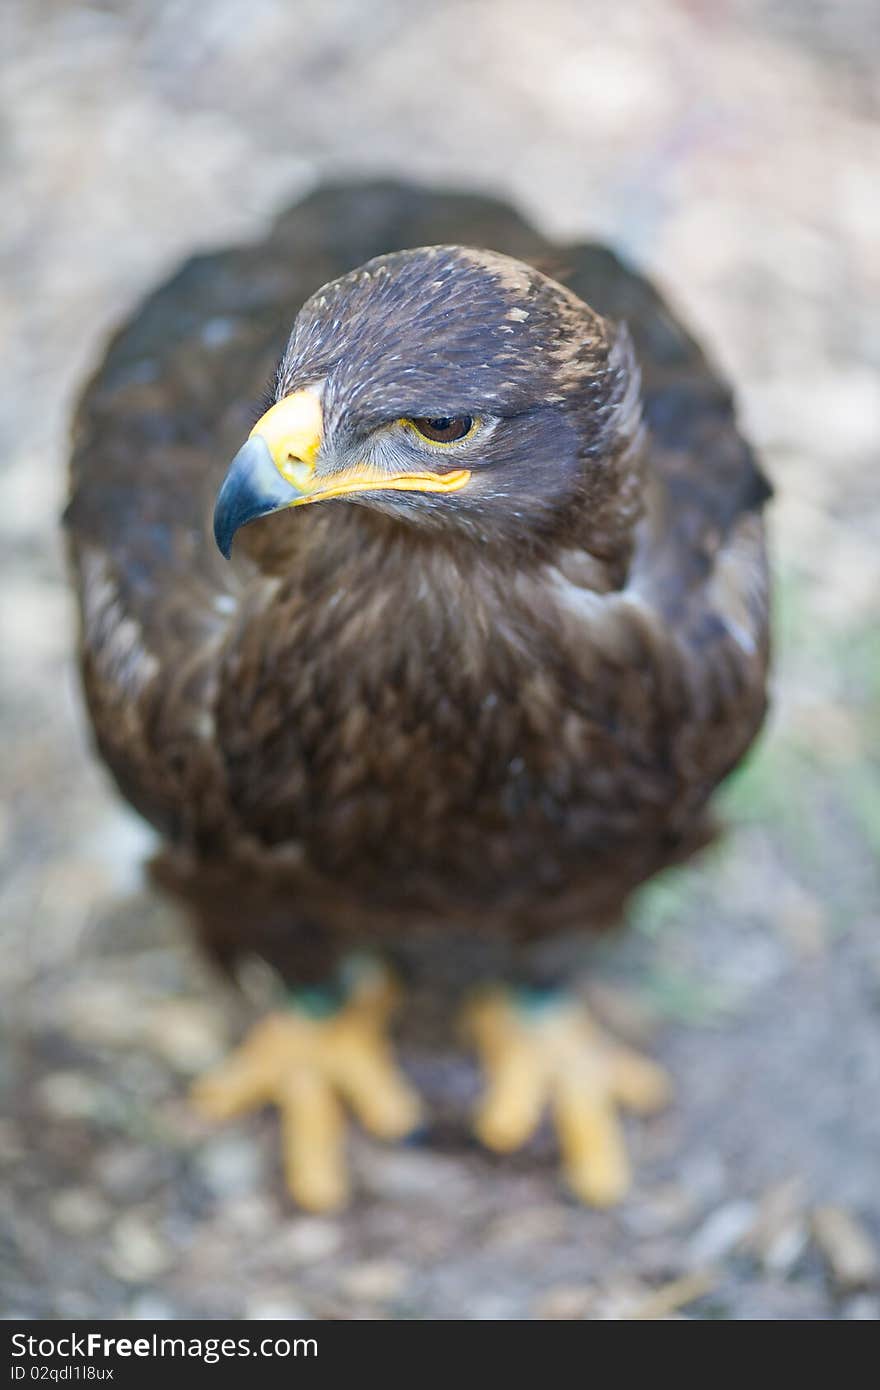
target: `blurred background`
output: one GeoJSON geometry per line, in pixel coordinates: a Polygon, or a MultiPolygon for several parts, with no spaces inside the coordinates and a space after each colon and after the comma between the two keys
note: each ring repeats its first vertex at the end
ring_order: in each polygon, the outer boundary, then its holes
{"type": "Polygon", "coordinates": [[[880,1311],[880,289],[880,11],[875,0],[635,0],[614,7],[589,0],[215,0],[202,6],[178,0],[4,0],[0,83],[4,365],[0,382],[2,576],[2,910],[0,914],[4,1105],[0,1129],[0,1306],[8,1317],[230,1317],[878,1319],[880,1311]],[[340,1219],[297,1216],[282,1195],[272,1117],[211,1132],[184,1104],[188,1078],[217,1056],[235,1023],[228,996],[198,958],[175,911],[143,887],[139,866],[152,843],[89,755],[71,655],[73,618],[59,531],[70,408],[113,326],[192,252],[260,236],[275,214],[326,176],[387,174],[507,196],[547,234],[607,240],[652,275],[736,386],[743,420],[779,490],[772,511],[778,635],[773,716],[759,749],[723,796],[733,831],[712,855],[651,887],[634,907],[634,929],[604,961],[595,990],[622,1031],[649,1043],[676,1075],[677,1106],[630,1131],[639,1185],[618,1213],[579,1211],[560,1194],[548,1145],[502,1163],[457,1140],[391,1152],[358,1137],[352,1147],[359,1201],[340,1219]]]}

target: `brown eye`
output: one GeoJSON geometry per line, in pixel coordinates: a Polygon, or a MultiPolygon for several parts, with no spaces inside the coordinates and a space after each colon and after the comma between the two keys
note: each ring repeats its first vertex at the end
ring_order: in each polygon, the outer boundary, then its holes
{"type": "Polygon", "coordinates": [[[453,443],[463,439],[472,431],[474,423],[473,417],[467,416],[457,417],[415,417],[410,422],[419,434],[431,442],[443,444],[453,443]]]}

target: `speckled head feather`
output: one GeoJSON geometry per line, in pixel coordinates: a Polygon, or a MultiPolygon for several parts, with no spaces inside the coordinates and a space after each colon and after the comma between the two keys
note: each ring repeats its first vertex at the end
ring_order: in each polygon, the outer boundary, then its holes
{"type": "Polygon", "coordinates": [[[474,416],[486,426],[469,447],[456,452],[474,475],[468,486],[453,495],[375,493],[351,500],[412,520],[487,541],[544,549],[550,538],[579,543],[604,558],[624,548],[637,511],[640,428],[638,373],[627,332],[599,316],[569,290],[528,265],[497,253],[454,246],[435,246],[383,255],[323,287],[303,304],[277,372],[276,400],[312,383],[321,383],[327,451],[351,455],[369,434],[404,417],[474,416]]]}

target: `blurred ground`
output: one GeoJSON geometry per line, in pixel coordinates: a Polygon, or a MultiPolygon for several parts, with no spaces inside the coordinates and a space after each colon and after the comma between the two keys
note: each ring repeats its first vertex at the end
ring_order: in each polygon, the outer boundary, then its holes
{"type": "MultiPolygon", "coordinates": [[[[204,7],[163,0],[110,4],[6,0],[1,81],[3,210],[2,551],[3,904],[0,919],[6,1102],[0,1124],[2,1307],[7,1316],[578,1317],[877,1318],[880,1232],[880,495],[879,11],[873,0],[774,4],[761,0],[604,5],[557,0],[408,5],[404,0],[216,0],[204,7]],[[118,802],[87,751],[70,655],[72,619],[56,522],[62,504],[67,421],[75,393],[115,321],[192,250],[256,236],[274,212],[328,172],[402,174],[510,195],[549,233],[606,236],[654,274],[739,387],[743,416],[780,490],[774,513],[780,638],[774,718],[759,751],[726,796],[737,830],[711,859],[649,889],[636,908],[635,929],[600,965],[604,1002],[632,1030],[645,1031],[678,1080],[677,1106],[631,1134],[640,1177],[631,1201],[611,1216],[577,1210],[560,1195],[546,1143],[512,1162],[488,1159],[454,1126],[423,1146],[390,1153],[360,1139],[353,1148],[360,1199],[343,1219],[298,1217],[281,1194],[272,1117],[215,1133],[197,1125],[184,1104],[186,1081],[236,1029],[236,1008],[198,960],[175,913],[141,889],[138,868],[150,838],[118,802]]],[[[449,1067],[471,1084],[460,1062],[412,1060],[429,1090],[449,1067]]]]}

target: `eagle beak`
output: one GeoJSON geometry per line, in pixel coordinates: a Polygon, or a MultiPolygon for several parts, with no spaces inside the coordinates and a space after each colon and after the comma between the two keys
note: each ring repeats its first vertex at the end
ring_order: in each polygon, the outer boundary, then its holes
{"type": "Polygon", "coordinates": [[[323,415],[320,401],[314,389],[304,388],[284,398],[271,407],[256,424],[248,440],[234,458],[217,497],[214,514],[214,536],[221,552],[228,560],[237,530],[248,522],[284,508],[366,492],[406,491],[448,493],[460,490],[471,478],[470,470],[460,468],[441,474],[429,471],[394,474],[362,462],[334,472],[325,469],[320,476],[316,474],[316,461],[323,439],[323,415]]]}
{"type": "Polygon", "coordinates": [[[313,487],[315,460],[322,440],[323,424],[321,404],[313,391],[304,388],[274,404],[258,421],[245,444],[234,457],[217,497],[214,513],[214,537],[221,552],[228,560],[235,534],[245,523],[305,500],[313,487]]]}

